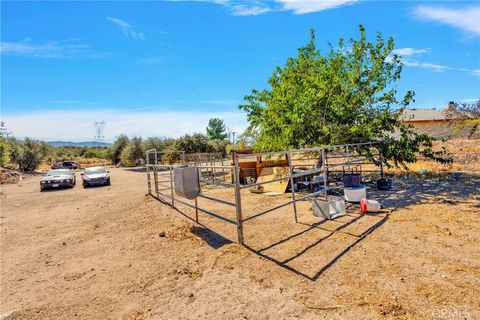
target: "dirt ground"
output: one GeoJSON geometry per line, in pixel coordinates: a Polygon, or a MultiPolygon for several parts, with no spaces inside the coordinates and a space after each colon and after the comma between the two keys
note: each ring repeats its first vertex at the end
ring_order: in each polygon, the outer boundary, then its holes
{"type": "MultiPolygon", "coordinates": [[[[178,204],[178,212],[147,195],[145,173],[140,170],[111,168],[112,186],[84,189],[79,184],[73,189],[39,192],[39,176],[28,176],[17,184],[2,185],[0,225],[1,255],[1,293],[0,318],[13,319],[378,319],[480,319],[480,182],[478,177],[437,178],[423,181],[395,180],[395,192],[379,195],[383,203],[390,209],[378,214],[363,215],[353,208],[348,215],[328,222],[313,216],[308,202],[299,203],[299,223],[294,223],[291,205],[245,223],[246,248],[236,245],[236,227],[200,213],[200,225],[193,223],[194,211],[178,204]]],[[[244,216],[288,199],[288,195],[276,196],[255,195],[243,193],[244,216]]],[[[233,208],[201,200],[200,205],[228,217],[233,218],[233,208]]],[[[210,189],[204,193],[234,199],[231,189],[210,189]]]]}

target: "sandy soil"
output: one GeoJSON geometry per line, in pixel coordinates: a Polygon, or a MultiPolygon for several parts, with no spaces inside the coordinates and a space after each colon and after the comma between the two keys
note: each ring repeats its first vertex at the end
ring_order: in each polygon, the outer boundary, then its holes
{"type": "MultiPolygon", "coordinates": [[[[9,319],[356,319],[480,319],[480,183],[478,178],[465,176],[458,180],[438,179],[427,182],[395,181],[396,192],[382,195],[384,204],[395,210],[374,215],[360,215],[357,210],[332,222],[313,217],[307,201],[299,204],[299,224],[294,224],[291,206],[245,223],[246,249],[230,241],[236,239],[235,227],[200,213],[200,226],[179,212],[146,195],[145,172],[112,168],[112,187],[84,189],[79,185],[72,189],[39,193],[39,176],[29,176],[18,184],[2,185],[0,226],[1,254],[1,297],[0,314],[9,319]]],[[[243,193],[245,215],[287,199],[288,195],[278,196],[252,195],[243,193]]],[[[233,217],[233,208],[201,200],[199,204],[228,217],[233,217]]],[[[204,192],[228,199],[234,198],[231,190],[211,189],[204,192]]],[[[189,217],[194,217],[194,212],[179,205],[179,209],[189,217]]]]}

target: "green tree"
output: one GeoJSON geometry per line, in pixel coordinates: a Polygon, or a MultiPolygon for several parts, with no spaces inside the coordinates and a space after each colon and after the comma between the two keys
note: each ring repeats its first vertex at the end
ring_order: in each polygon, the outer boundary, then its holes
{"type": "Polygon", "coordinates": [[[253,130],[253,129],[249,127],[250,128],[245,129],[238,139],[238,149],[244,149],[251,148],[255,145],[256,145],[258,138],[258,133],[253,130]]]}
{"type": "Polygon", "coordinates": [[[213,150],[212,146],[209,143],[209,139],[205,135],[198,133],[193,134],[187,134],[177,139],[174,145],[174,149],[177,151],[183,151],[186,153],[199,153],[212,152],[213,150]]]}
{"type": "Polygon", "coordinates": [[[226,132],[226,129],[225,124],[223,120],[219,118],[211,118],[206,129],[207,135],[210,140],[225,140],[228,136],[226,132]]]}
{"type": "Polygon", "coordinates": [[[211,152],[215,152],[223,154],[222,155],[222,156],[226,156],[227,152],[226,151],[226,147],[231,143],[227,140],[210,140],[208,143],[211,149],[210,153],[211,152]]]}
{"type": "Polygon", "coordinates": [[[23,141],[19,141],[13,138],[9,139],[9,142],[12,148],[11,153],[11,158],[13,163],[17,164],[21,171],[32,171],[36,169],[42,160],[52,154],[52,147],[43,142],[26,137],[23,141]]]}
{"type": "Polygon", "coordinates": [[[143,143],[143,147],[144,151],[155,149],[158,151],[162,151],[165,150],[174,145],[176,139],[164,137],[148,137],[143,143]]]}
{"type": "Polygon", "coordinates": [[[7,129],[4,121],[1,121],[0,124],[0,167],[4,167],[10,164],[10,146],[7,139],[8,139],[9,133],[7,129]]]}
{"type": "Polygon", "coordinates": [[[6,139],[2,137],[0,137],[0,167],[4,167],[10,164],[10,147],[6,139]]]}
{"type": "Polygon", "coordinates": [[[114,165],[120,162],[121,160],[121,156],[122,152],[129,142],[129,138],[125,135],[121,133],[116,139],[114,143],[111,147],[109,152],[108,152],[110,160],[114,165]]]}
{"type": "Polygon", "coordinates": [[[385,159],[396,165],[414,162],[418,153],[441,162],[452,161],[445,157],[445,151],[433,151],[432,146],[432,139],[426,135],[416,133],[400,120],[401,111],[413,101],[414,92],[408,90],[400,101],[397,97],[396,82],[400,79],[402,68],[400,57],[392,53],[394,46],[393,38],[385,40],[379,32],[374,43],[367,41],[365,29],[359,25],[360,39],[349,39],[347,46],[342,38],[337,45],[330,47],[326,55],[322,55],[315,45],[315,33],[312,29],[310,40],[306,46],[299,48],[297,57],[289,57],[284,67],[277,67],[268,82],[271,88],[262,90],[252,90],[251,94],[245,96],[246,103],[238,107],[247,113],[247,118],[250,124],[249,129],[258,134],[258,140],[255,145],[256,149],[266,151],[372,141],[383,141],[380,149],[385,159]],[[393,108],[400,108],[399,112],[394,112],[393,108]]]}
{"type": "Polygon", "coordinates": [[[134,166],[137,160],[139,160],[144,159],[144,155],[142,145],[142,139],[139,137],[133,137],[128,143],[121,153],[121,161],[123,165],[128,166],[134,166]]]}

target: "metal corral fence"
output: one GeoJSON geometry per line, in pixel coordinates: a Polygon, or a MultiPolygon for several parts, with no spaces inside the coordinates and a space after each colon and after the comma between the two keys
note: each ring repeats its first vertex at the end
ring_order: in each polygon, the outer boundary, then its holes
{"type": "Polygon", "coordinates": [[[365,143],[340,145],[282,151],[244,154],[232,151],[230,161],[222,157],[218,153],[186,154],[182,151],[170,151],[170,163],[165,163],[165,157],[167,153],[152,149],[146,151],[146,166],[148,193],[157,199],[179,210],[177,203],[195,209],[195,221],[199,223],[199,211],[218,219],[236,226],[238,243],[244,245],[244,223],[288,205],[292,205],[295,223],[298,222],[297,202],[321,196],[327,198],[330,191],[329,184],[335,174],[355,170],[360,166],[362,172],[383,174],[383,162],[378,149],[379,142],[369,142],[365,143]],[[285,180],[289,183],[291,192],[291,199],[285,202],[264,210],[252,213],[246,216],[242,210],[242,189],[258,187],[285,180]],[[250,159],[284,159],[288,174],[280,177],[261,181],[245,178],[245,170],[241,176],[242,161],[250,159]],[[175,192],[174,174],[176,170],[184,167],[196,167],[198,176],[198,194],[194,199],[194,203],[189,203],[175,192]],[[213,212],[198,205],[198,197],[235,208],[235,220],[230,219],[217,212],[213,212]],[[295,190],[295,182],[315,175],[320,177],[324,188],[304,194],[299,194],[295,190]],[[233,189],[234,195],[234,202],[203,194],[201,189],[208,185],[233,189]]]}

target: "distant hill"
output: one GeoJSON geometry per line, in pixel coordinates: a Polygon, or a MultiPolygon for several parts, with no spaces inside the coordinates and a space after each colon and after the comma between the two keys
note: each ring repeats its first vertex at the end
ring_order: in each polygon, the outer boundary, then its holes
{"type": "MultiPolygon", "coordinates": [[[[97,143],[93,141],[78,142],[64,141],[47,141],[47,145],[48,144],[55,147],[73,146],[78,147],[93,147],[97,146],[97,143]]],[[[111,143],[101,142],[100,145],[102,147],[109,147],[113,144],[111,143]]]]}

